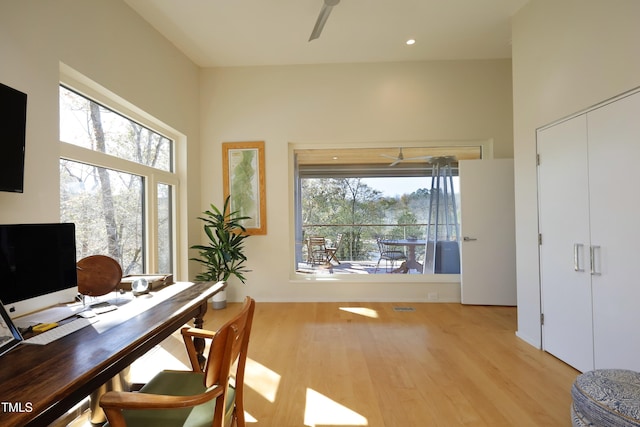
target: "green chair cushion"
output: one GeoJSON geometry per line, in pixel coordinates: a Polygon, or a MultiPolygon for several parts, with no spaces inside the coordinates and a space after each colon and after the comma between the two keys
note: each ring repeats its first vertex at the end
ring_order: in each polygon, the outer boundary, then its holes
{"type": "MultiPolygon", "coordinates": [[[[215,404],[215,399],[203,404],[193,407],[174,409],[146,410],[125,410],[123,413],[128,426],[155,427],[210,427],[213,419],[215,404]]],[[[203,382],[203,374],[186,371],[163,371],[158,374],[140,390],[141,393],[158,394],[180,396],[196,395],[206,391],[203,382]]],[[[225,412],[225,426],[229,421],[233,411],[235,396],[235,389],[230,386],[227,406],[225,412]]]]}

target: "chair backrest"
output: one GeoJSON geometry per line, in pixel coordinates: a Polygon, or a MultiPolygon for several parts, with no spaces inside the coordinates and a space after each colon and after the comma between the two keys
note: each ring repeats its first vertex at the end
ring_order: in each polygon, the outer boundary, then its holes
{"type": "Polygon", "coordinates": [[[309,237],[309,246],[310,250],[324,250],[326,242],[325,237],[321,236],[313,236],[309,237]]]}
{"type": "Polygon", "coordinates": [[[338,233],[336,239],[334,246],[336,253],[340,248],[340,246],[342,242],[343,237],[343,233],[338,233]]]}
{"type": "Polygon", "coordinates": [[[208,388],[216,384],[224,385],[228,386],[229,379],[232,375],[231,368],[237,363],[235,372],[236,384],[242,387],[244,380],[244,373],[249,340],[255,306],[255,300],[247,296],[242,308],[236,316],[219,328],[212,340],[205,369],[204,385],[208,388]]]}
{"type": "Polygon", "coordinates": [[[98,296],[105,295],[115,290],[120,283],[123,275],[121,267],[115,259],[104,255],[93,255],[84,258],[77,262],[77,278],[78,292],[83,295],[92,296],[98,296]]]}
{"type": "Polygon", "coordinates": [[[386,242],[393,242],[394,240],[395,239],[381,238],[377,238],[377,241],[380,253],[382,255],[393,253],[401,253],[403,252],[398,246],[392,245],[390,245],[386,242]]]}
{"type": "MultiPolygon", "coordinates": [[[[230,379],[235,376],[234,387],[235,387],[234,410],[235,416],[243,420],[244,416],[235,411],[243,411],[243,396],[244,376],[248,346],[255,306],[255,300],[247,296],[241,310],[236,316],[220,327],[212,339],[204,373],[204,385],[208,388],[216,385],[226,392],[216,399],[215,405],[213,425],[223,426],[229,397],[230,379]],[[235,365],[235,375],[232,370],[235,365]]],[[[244,422],[238,423],[238,425],[244,425],[244,422]]]]}

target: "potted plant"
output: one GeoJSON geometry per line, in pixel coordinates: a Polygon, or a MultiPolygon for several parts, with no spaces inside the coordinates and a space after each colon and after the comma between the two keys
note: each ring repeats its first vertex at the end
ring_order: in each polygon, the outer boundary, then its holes
{"type": "MultiPolygon", "coordinates": [[[[244,234],[245,229],[240,222],[250,217],[239,215],[238,211],[230,212],[230,196],[226,197],[222,210],[211,204],[211,210],[203,211],[203,216],[197,218],[204,222],[204,230],[209,240],[208,245],[195,245],[190,248],[199,250],[199,258],[190,258],[204,265],[204,271],[196,276],[197,281],[226,281],[233,275],[244,284],[246,279],[244,273],[248,272],[244,264],[247,259],[244,253],[244,240],[249,236],[244,234]]],[[[222,291],[215,296],[212,304],[214,309],[220,309],[226,307],[226,291],[222,291]]]]}

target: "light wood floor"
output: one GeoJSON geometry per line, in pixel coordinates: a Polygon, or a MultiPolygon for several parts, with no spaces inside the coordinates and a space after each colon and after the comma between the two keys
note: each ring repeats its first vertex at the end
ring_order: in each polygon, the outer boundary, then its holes
{"type": "MultiPolygon", "coordinates": [[[[257,303],[249,354],[251,361],[247,375],[245,408],[253,425],[265,427],[340,426],[569,426],[570,387],[578,372],[552,356],[530,346],[515,336],[517,309],[509,307],[464,306],[459,304],[323,303],[257,303]],[[413,312],[394,311],[394,307],[413,307],[413,312]]],[[[214,329],[238,309],[239,304],[231,304],[225,311],[209,311],[205,327],[214,329]]]]}
{"type": "MultiPolygon", "coordinates": [[[[516,337],[516,309],[509,307],[464,306],[459,304],[414,303],[410,304],[372,303],[345,304],[333,303],[257,303],[249,352],[245,405],[250,427],[293,427],[358,426],[388,427],[459,426],[569,426],[570,388],[578,372],[552,356],[530,346],[516,337]],[[413,307],[413,312],[394,311],[394,307],[413,307]]],[[[132,366],[133,382],[145,382],[158,370],[165,368],[178,369],[188,364],[179,334],[175,334],[132,366]]],[[[209,310],[204,327],[214,330],[239,309],[240,304],[230,304],[226,310],[209,310]]]]}

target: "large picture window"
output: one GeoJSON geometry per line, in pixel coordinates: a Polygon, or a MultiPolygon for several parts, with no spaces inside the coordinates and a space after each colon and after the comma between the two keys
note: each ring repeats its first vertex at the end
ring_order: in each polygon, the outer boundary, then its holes
{"type": "Polygon", "coordinates": [[[60,211],[61,221],[76,223],[77,259],[96,254],[107,255],[119,261],[124,274],[159,273],[176,273],[174,207],[178,182],[174,169],[175,141],[161,133],[106,106],[108,100],[96,101],[65,85],[60,85],[60,211]]]}
{"type": "Polygon", "coordinates": [[[295,173],[295,203],[296,215],[295,270],[297,274],[308,275],[344,274],[350,275],[395,274],[421,275],[428,274],[456,274],[460,273],[459,254],[459,193],[458,160],[482,158],[481,146],[431,147],[385,147],[338,149],[294,149],[295,173]]]}

